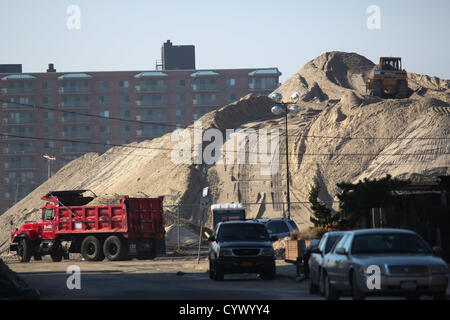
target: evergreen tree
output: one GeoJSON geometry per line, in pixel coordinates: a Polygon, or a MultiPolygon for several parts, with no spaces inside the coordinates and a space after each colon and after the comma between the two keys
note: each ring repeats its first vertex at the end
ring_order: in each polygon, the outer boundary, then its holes
{"type": "Polygon", "coordinates": [[[315,227],[326,228],[331,227],[333,223],[338,221],[339,217],[337,214],[333,214],[331,210],[327,208],[325,204],[321,203],[318,198],[320,190],[320,186],[316,183],[312,188],[309,193],[309,201],[311,204],[310,208],[311,208],[313,212],[313,216],[310,217],[310,221],[314,224],[315,227]]]}

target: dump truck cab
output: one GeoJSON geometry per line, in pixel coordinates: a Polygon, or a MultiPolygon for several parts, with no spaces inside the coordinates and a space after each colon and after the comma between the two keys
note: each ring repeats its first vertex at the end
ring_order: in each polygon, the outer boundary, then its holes
{"type": "Polygon", "coordinates": [[[380,57],[379,62],[375,67],[372,73],[366,83],[366,91],[369,91],[371,95],[381,97],[390,97],[405,98],[408,96],[407,73],[403,68],[401,57],[380,57]]]}

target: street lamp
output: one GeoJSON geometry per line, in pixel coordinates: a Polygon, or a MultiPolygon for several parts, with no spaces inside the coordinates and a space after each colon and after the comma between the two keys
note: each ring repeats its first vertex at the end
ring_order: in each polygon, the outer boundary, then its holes
{"type": "Polygon", "coordinates": [[[273,93],[271,96],[272,99],[280,105],[273,106],[271,109],[271,112],[276,115],[284,114],[285,118],[285,130],[286,158],[286,177],[287,181],[286,188],[287,215],[287,218],[290,218],[290,179],[289,168],[288,145],[288,113],[290,112],[294,114],[298,113],[300,111],[300,107],[296,105],[300,97],[299,92],[294,92],[291,96],[291,102],[282,102],[283,96],[279,93],[273,93]],[[292,105],[289,107],[287,106],[292,105]]]}
{"type": "Polygon", "coordinates": [[[44,157],[43,158],[47,159],[48,167],[48,179],[50,178],[51,174],[50,168],[50,164],[51,162],[49,161],[55,161],[56,159],[56,158],[46,154],[42,156],[44,157]]]}

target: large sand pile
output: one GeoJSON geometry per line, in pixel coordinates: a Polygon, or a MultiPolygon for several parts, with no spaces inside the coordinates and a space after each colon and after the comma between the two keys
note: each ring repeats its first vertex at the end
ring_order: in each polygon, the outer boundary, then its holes
{"type": "MultiPolygon", "coordinates": [[[[374,178],[383,176],[387,173],[402,177],[416,176],[433,177],[449,173],[450,81],[409,73],[410,98],[397,100],[366,96],[364,82],[374,63],[354,53],[333,52],[322,55],[311,61],[276,91],[288,97],[296,90],[302,95],[301,112],[295,116],[289,116],[289,159],[291,174],[291,216],[301,228],[309,225],[308,193],[315,180],[322,184],[321,199],[331,205],[336,193],[336,184],[343,181],[354,182],[364,177],[374,178]]],[[[73,161],[0,217],[0,252],[8,243],[9,221],[13,220],[17,226],[27,220],[37,220],[40,215],[36,209],[41,203],[40,196],[51,190],[92,189],[99,197],[96,204],[116,202],[124,193],[133,196],[165,196],[165,205],[179,204],[181,217],[193,223],[199,223],[201,210],[198,206],[202,188],[209,185],[213,202],[245,202],[249,217],[278,217],[282,216],[286,190],[284,129],[282,117],[272,115],[270,109],[274,103],[266,97],[247,96],[239,101],[207,114],[200,119],[203,129],[216,128],[225,133],[225,129],[279,129],[280,167],[274,175],[261,174],[265,165],[245,163],[189,164],[176,164],[171,161],[171,151],[176,144],[169,134],[157,139],[113,148],[101,155],[91,153],[73,161]]],[[[230,139],[224,144],[227,151],[234,140],[230,139]]],[[[195,129],[191,126],[186,131],[193,135],[195,129]]],[[[174,207],[167,207],[168,212],[175,212],[174,207]]],[[[249,156],[251,151],[246,143],[245,148],[249,156]]]]}

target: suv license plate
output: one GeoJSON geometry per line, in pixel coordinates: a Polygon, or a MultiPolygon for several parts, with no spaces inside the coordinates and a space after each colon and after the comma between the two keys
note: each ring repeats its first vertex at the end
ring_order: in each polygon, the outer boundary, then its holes
{"type": "Polygon", "coordinates": [[[254,264],[250,261],[243,261],[245,262],[241,262],[241,266],[244,267],[252,267],[253,265],[254,264]]]}
{"type": "Polygon", "coordinates": [[[406,281],[401,283],[401,289],[410,291],[418,289],[417,288],[417,283],[413,281],[406,281]]]}

